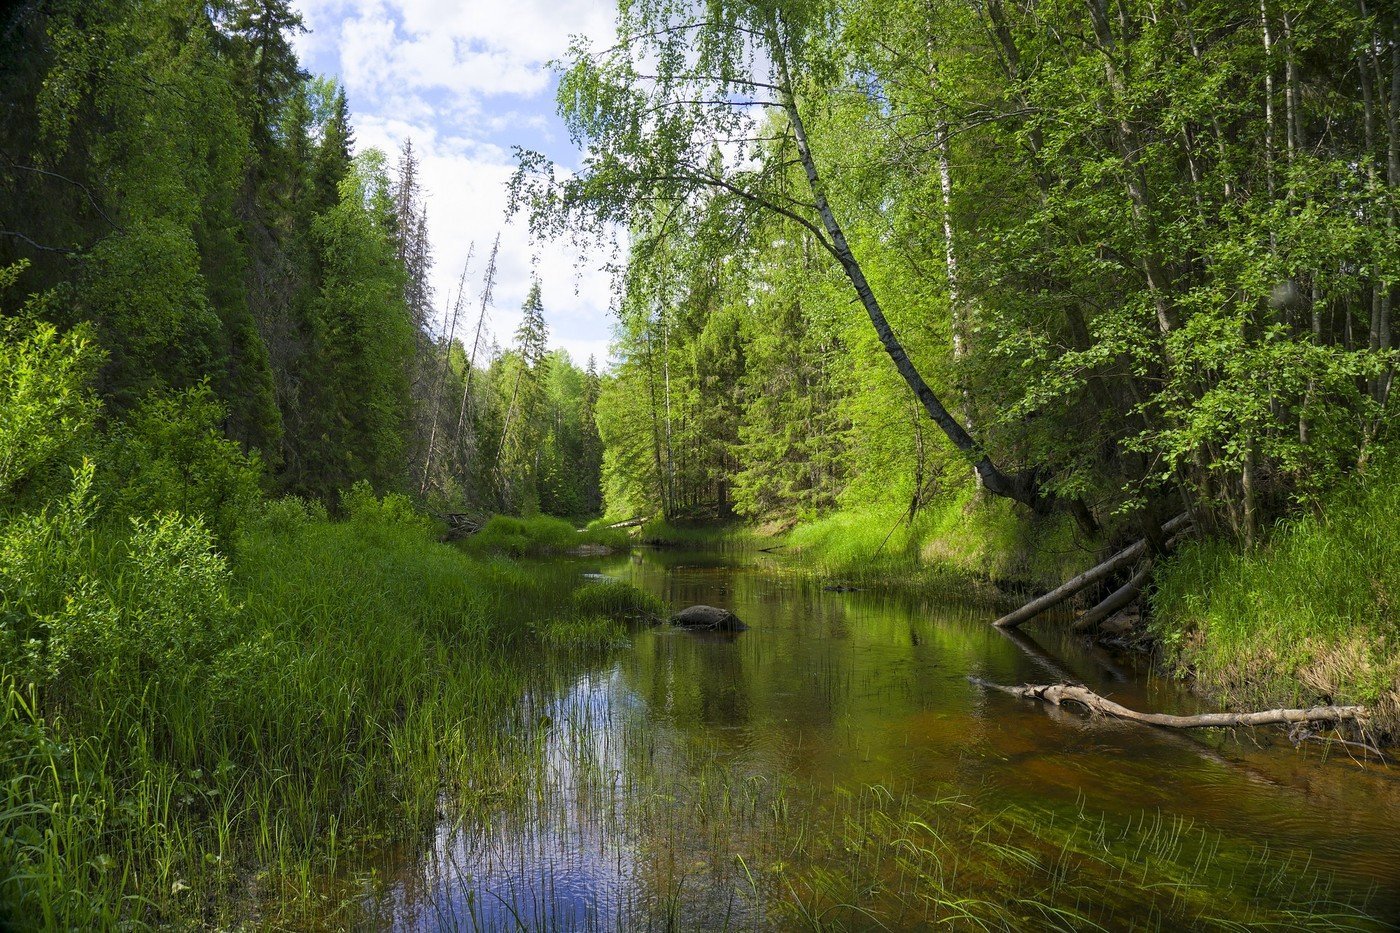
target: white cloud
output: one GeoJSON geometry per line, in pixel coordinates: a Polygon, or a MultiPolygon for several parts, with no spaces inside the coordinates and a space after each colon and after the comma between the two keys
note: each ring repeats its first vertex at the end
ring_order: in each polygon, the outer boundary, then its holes
{"type": "Polygon", "coordinates": [[[610,279],[600,268],[607,256],[590,256],[583,262],[566,241],[531,245],[522,219],[505,225],[506,184],[515,167],[508,146],[519,143],[532,146],[554,143],[552,81],[546,62],[565,53],[572,35],[585,34],[600,42],[613,34],[613,3],[411,0],[305,0],[299,6],[311,33],[297,40],[304,63],[313,70],[339,76],[349,95],[358,146],[383,148],[394,163],[403,141],[411,137],[420,158],[436,264],[433,282],[440,310],[455,287],[470,245],[476,243],[468,291],[473,297],[480,292],[481,275],[494,236],[502,233],[491,327],[502,346],[510,343],[533,272],[540,276],[553,345],[565,347],[580,364],[592,353],[604,364],[609,332],[610,279]]]}

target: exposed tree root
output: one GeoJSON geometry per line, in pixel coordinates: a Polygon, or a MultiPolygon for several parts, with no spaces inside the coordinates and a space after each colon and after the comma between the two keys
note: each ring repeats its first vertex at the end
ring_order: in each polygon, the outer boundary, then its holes
{"type": "MultiPolygon", "coordinates": [[[[1070,598],[1091,585],[1108,577],[1121,568],[1131,565],[1147,554],[1149,545],[1145,538],[1124,549],[1097,566],[1078,575],[1045,595],[1031,601],[1020,608],[996,620],[994,624],[999,627],[1015,627],[1070,598]]],[[[1189,513],[1182,513],[1164,524],[1161,531],[1165,534],[1171,534],[1184,528],[1192,522],[1189,513]]]]}
{"type": "Polygon", "coordinates": [[[1246,713],[1211,713],[1182,716],[1169,714],[1137,712],[1105,698],[1080,685],[1065,683],[1045,685],[1005,686],[972,677],[973,683],[1023,698],[1043,700],[1057,706],[1072,703],[1085,707],[1091,712],[1162,727],[1187,729],[1212,727],[1219,728],[1316,722],[1364,722],[1369,716],[1369,709],[1361,706],[1329,706],[1304,709],[1278,709],[1246,713]]]}

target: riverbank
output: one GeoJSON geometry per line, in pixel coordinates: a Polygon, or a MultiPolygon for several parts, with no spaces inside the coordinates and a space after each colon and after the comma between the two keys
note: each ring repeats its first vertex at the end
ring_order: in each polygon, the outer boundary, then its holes
{"type": "Polygon", "coordinates": [[[318,506],[292,499],[266,503],[246,524],[230,562],[196,526],[167,519],[163,535],[128,543],[82,525],[81,515],[60,516],[51,551],[28,555],[67,604],[43,619],[49,648],[67,651],[31,670],[12,656],[0,690],[0,750],[11,776],[0,787],[0,927],[82,929],[273,922],[297,926],[303,909],[330,918],[319,880],[378,845],[432,833],[446,804],[465,816],[519,781],[522,749],[509,740],[508,723],[546,645],[555,660],[617,643],[623,629],[594,611],[583,613],[510,561],[472,557],[431,540],[437,531],[396,496],[378,499],[363,491],[345,498],[348,518],[332,523],[318,506]]]}
{"type": "MultiPolygon", "coordinates": [[[[1400,734],[1400,583],[1400,469],[1392,456],[1375,462],[1301,517],[1281,523],[1251,552],[1222,540],[1190,541],[1161,565],[1146,603],[1139,644],[1154,651],[1165,674],[1192,682],[1203,695],[1231,710],[1357,704],[1373,708],[1370,738],[1393,743],[1400,734]]],[[[802,555],[812,577],[834,587],[889,587],[994,604],[1012,604],[1027,593],[1047,590],[1096,563],[1096,556],[1064,516],[1024,518],[1003,501],[977,499],[969,491],[930,504],[911,521],[906,512],[845,511],[769,528],[650,525],[652,539],[664,545],[748,547],[802,555]]]]}
{"type": "Polygon", "coordinates": [[[1392,457],[1351,478],[1310,511],[1273,529],[1264,543],[1247,552],[1219,541],[1190,542],[1162,568],[1152,600],[1149,630],[1161,647],[1164,664],[1228,706],[1238,708],[1360,703],[1373,709],[1373,738],[1393,744],[1400,738],[1400,520],[1400,464],[1392,457]]]}

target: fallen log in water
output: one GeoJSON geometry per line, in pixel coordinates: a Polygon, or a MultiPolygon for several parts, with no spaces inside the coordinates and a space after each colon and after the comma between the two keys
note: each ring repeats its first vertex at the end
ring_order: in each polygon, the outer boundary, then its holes
{"type": "MultiPolygon", "coordinates": [[[[1079,593],[1083,589],[1106,578],[1119,569],[1135,562],[1147,553],[1149,543],[1144,539],[1119,552],[1100,564],[1080,574],[1048,593],[1029,602],[1020,608],[996,620],[994,624],[999,627],[1015,627],[1079,593]]],[[[1162,532],[1170,534],[1183,528],[1191,522],[1190,513],[1182,513],[1163,525],[1162,532]]]]}
{"type": "Polygon", "coordinates": [[[1360,706],[1329,706],[1304,709],[1278,709],[1247,713],[1210,713],[1181,716],[1169,714],[1137,712],[1103,697],[1080,685],[1065,683],[1042,685],[1009,686],[992,683],[976,677],[969,677],[973,683],[1023,698],[1042,700],[1057,706],[1072,703],[1085,707],[1091,712],[1152,725],[1173,728],[1226,728],[1230,727],[1319,722],[1361,722],[1369,717],[1368,708],[1360,706]]]}
{"type": "Polygon", "coordinates": [[[1082,614],[1071,627],[1074,632],[1081,633],[1093,630],[1102,622],[1134,601],[1139,595],[1150,574],[1151,564],[1150,560],[1143,563],[1129,581],[1097,605],[1082,614]]]}

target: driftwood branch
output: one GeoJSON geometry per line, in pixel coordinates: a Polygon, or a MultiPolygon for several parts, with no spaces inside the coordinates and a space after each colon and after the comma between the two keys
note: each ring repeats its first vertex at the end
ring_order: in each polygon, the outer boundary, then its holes
{"type": "Polygon", "coordinates": [[[1247,713],[1211,713],[1181,716],[1169,714],[1137,712],[1105,698],[1082,686],[1065,683],[1045,685],[1008,686],[991,683],[979,678],[970,678],[975,684],[1023,698],[1041,700],[1058,706],[1071,703],[1084,707],[1093,713],[1169,728],[1216,728],[1316,722],[1340,723],[1365,721],[1369,716],[1368,708],[1360,706],[1329,706],[1304,709],[1278,709],[1247,713]]]}
{"type": "MultiPolygon", "coordinates": [[[[1015,627],[1070,598],[1089,586],[1106,578],[1121,568],[1132,564],[1142,558],[1148,551],[1149,543],[1144,539],[1124,549],[1098,565],[1078,575],[1045,595],[1031,601],[1020,608],[996,620],[994,624],[999,627],[1015,627]]],[[[1164,533],[1171,534],[1187,526],[1191,521],[1190,513],[1182,513],[1161,526],[1164,533]]]]}

